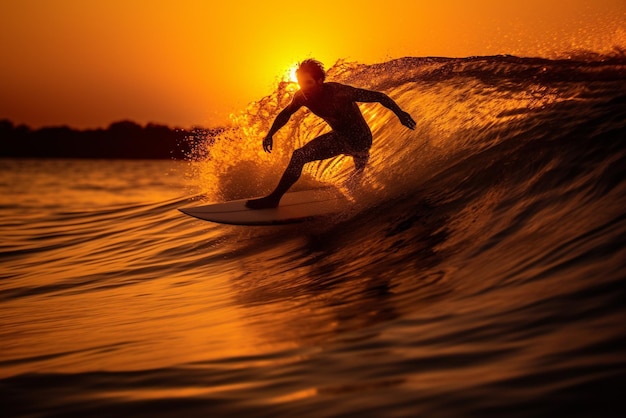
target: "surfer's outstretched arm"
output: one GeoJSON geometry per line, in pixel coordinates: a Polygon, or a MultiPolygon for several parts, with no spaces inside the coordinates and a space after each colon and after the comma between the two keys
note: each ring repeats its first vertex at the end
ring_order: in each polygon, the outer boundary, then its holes
{"type": "Polygon", "coordinates": [[[394,112],[402,124],[412,130],[416,128],[416,123],[410,115],[410,114],[402,110],[393,99],[381,92],[356,88],[355,91],[355,101],[362,102],[377,102],[394,112]]]}
{"type": "Polygon", "coordinates": [[[301,106],[294,96],[293,101],[277,115],[268,133],[263,141],[263,148],[265,152],[271,153],[273,145],[273,135],[284,126],[286,125],[290,118],[301,106]]]}

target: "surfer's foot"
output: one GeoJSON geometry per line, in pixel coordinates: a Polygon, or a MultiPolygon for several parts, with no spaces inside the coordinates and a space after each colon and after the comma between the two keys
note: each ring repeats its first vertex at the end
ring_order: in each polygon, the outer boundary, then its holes
{"type": "Polygon", "coordinates": [[[280,199],[277,199],[272,196],[268,196],[256,199],[248,200],[245,205],[247,207],[250,209],[262,209],[275,208],[278,206],[280,199]]]}

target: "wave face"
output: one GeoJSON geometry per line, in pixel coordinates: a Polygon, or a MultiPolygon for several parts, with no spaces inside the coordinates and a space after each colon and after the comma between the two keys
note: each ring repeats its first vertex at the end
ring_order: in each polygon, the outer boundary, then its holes
{"type": "MultiPolygon", "coordinates": [[[[352,192],[343,186],[353,168],[351,158],[341,157],[308,165],[296,189],[330,183],[348,194],[354,205],[334,218],[292,226],[253,229],[216,225],[181,217],[174,208],[193,203],[197,196],[173,197],[186,181],[154,179],[166,200],[140,205],[131,186],[156,169],[129,165],[80,186],[95,193],[109,180],[117,188],[115,204],[90,212],[53,210],[49,219],[32,209],[43,197],[35,192],[1,206],[9,242],[2,247],[5,270],[2,286],[3,341],[10,341],[0,364],[2,392],[12,394],[7,408],[15,415],[102,415],[167,416],[184,411],[185,415],[312,416],[625,416],[621,385],[626,375],[626,297],[626,59],[621,56],[590,56],[571,61],[496,56],[464,58],[405,58],[375,65],[339,62],[327,72],[330,80],[385,92],[419,122],[415,132],[403,128],[392,113],[378,104],[360,105],[374,135],[371,159],[361,186],[352,192]],[[98,329],[92,338],[81,334],[80,329],[98,329]],[[130,180],[113,182],[123,172],[130,180]]],[[[274,153],[265,155],[260,142],[276,114],[291,100],[294,85],[282,82],[273,94],[254,103],[234,119],[234,127],[207,141],[192,163],[192,183],[210,201],[261,195],[273,189],[293,150],[329,129],[321,120],[302,110],[276,135],[274,153]]],[[[42,183],[50,190],[50,173],[42,183]]]]}
{"type": "MultiPolygon", "coordinates": [[[[620,112],[625,60],[618,56],[586,61],[530,59],[504,56],[458,59],[438,58],[405,58],[374,65],[339,62],[327,72],[329,80],[385,92],[418,120],[418,127],[413,133],[401,126],[391,112],[377,104],[362,104],[361,109],[373,132],[374,142],[362,198],[388,199],[419,189],[438,174],[460,162],[491,152],[494,159],[511,159],[512,155],[528,152],[531,160],[536,147],[549,137],[549,144],[559,140],[571,142],[569,149],[581,137],[594,141],[580,129],[595,123],[608,112],[620,112]]],[[[234,117],[235,127],[210,141],[207,147],[197,152],[205,191],[215,198],[246,197],[273,189],[293,150],[329,129],[323,121],[305,110],[293,115],[291,122],[276,135],[274,152],[269,156],[261,150],[261,141],[276,114],[289,103],[296,88],[293,83],[282,82],[273,94],[249,106],[248,110],[234,117]]],[[[308,164],[300,188],[310,187],[310,182],[330,183],[340,187],[352,169],[351,158],[340,157],[323,162],[308,164]]],[[[607,132],[622,128],[616,120],[622,114],[614,113],[605,123],[607,132]]]]}

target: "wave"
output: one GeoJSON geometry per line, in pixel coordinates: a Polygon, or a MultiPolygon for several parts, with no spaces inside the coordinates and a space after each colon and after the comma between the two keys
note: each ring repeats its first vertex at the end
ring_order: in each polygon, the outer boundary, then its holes
{"type": "MultiPolygon", "coordinates": [[[[528,147],[552,134],[561,139],[579,129],[609,115],[603,126],[605,130],[620,129],[619,119],[623,112],[624,81],[626,70],[626,56],[618,54],[578,60],[554,60],[508,56],[453,58],[404,58],[380,64],[368,65],[341,61],[328,70],[328,79],[361,87],[385,92],[418,121],[418,128],[412,132],[400,125],[393,113],[377,104],[360,104],[362,111],[373,132],[374,142],[362,197],[372,196],[376,200],[405,194],[429,181],[437,173],[463,159],[500,145],[514,148],[526,143],[528,147]],[[546,131],[546,127],[558,127],[557,132],[546,131]]],[[[274,93],[252,104],[242,113],[233,117],[233,126],[196,149],[197,175],[209,197],[216,200],[240,198],[264,194],[274,187],[293,150],[329,129],[323,121],[306,111],[299,111],[275,137],[275,148],[271,155],[264,154],[260,143],[277,113],[289,103],[297,87],[293,83],[281,82],[274,93]]],[[[317,182],[329,183],[340,187],[352,169],[351,158],[338,157],[333,159],[307,165],[297,188],[306,188],[317,182]]]]}
{"type": "MultiPolygon", "coordinates": [[[[297,188],[303,189],[319,183],[331,184],[349,194],[355,205],[321,230],[317,224],[304,232],[313,237],[315,251],[324,251],[339,281],[351,273],[335,266],[348,259],[365,271],[378,264],[408,266],[420,263],[419,276],[445,277],[449,269],[456,270],[459,264],[481,270],[479,262],[494,269],[484,272],[483,282],[467,281],[468,292],[508,283],[532,281],[554,268],[557,276],[571,273],[578,260],[587,260],[592,266],[604,261],[619,270],[626,225],[622,209],[626,203],[626,58],[619,55],[584,60],[555,60],[506,56],[455,58],[405,58],[374,65],[340,62],[328,70],[328,79],[387,93],[419,123],[414,132],[403,127],[391,112],[376,103],[359,105],[375,137],[370,162],[361,186],[351,193],[343,185],[353,169],[351,158],[342,156],[307,165],[297,188]],[[599,240],[605,242],[602,256],[597,256],[599,240]],[[423,265],[434,265],[433,271],[424,271],[423,265]],[[374,247],[380,257],[371,254],[374,247]]],[[[329,129],[323,121],[306,111],[299,111],[285,128],[276,135],[274,153],[265,156],[260,142],[276,114],[291,100],[295,86],[284,81],[273,94],[253,104],[234,119],[234,126],[221,136],[211,139],[197,161],[198,175],[210,200],[241,198],[267,193],[274,187],[293,150],[329,129]]],[[[617,280],[616,275],[609,275],[608,282],[617,280]]]]}

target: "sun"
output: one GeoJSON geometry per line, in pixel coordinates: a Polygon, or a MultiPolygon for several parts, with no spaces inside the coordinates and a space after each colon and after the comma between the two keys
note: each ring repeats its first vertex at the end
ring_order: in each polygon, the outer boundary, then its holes
{"type": "Polygon", "coordinates": [[[298,66],[298,64],[293,64],[289,70],[288,73],[288,77],[287,81],[292,83],[296,83],[298,82],[297,78],[296,73],[298,66]]]}
{"type": "Polygon", "coordinates": [[[300,87],[297,78],[296,72],[299,66],[298,62],[292,64],[284,70],[283,69],[282,75],[280,78],[281,83],[286,83],[286,87],[287,91],[292,93],[300,89],[300,87]]]}

